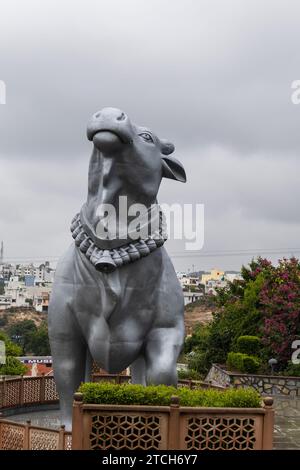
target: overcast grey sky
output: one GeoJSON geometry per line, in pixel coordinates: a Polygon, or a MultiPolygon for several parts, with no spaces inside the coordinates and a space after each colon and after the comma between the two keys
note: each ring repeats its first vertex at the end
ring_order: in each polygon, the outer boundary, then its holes
{"type": "MultiPolygon", "coordinates": [[[[5,241],[6,257],[55,257],[61,255],[70,242],[69,222],[86,198],[87,170],[92,147],[85,137],[86,124],[91,114],[104,106],[114,106],[125,110],[136,123],[151,127],[160,136],[172,140],[176,146],[175,156],[185,165],[188,181],[186,185],[164,179],[160,192],[160,202],[205,203],[205,241],[203,253],[265,249],[300,249],[300,217],[298,205],[300,198],[300,106],[291,103],[291,83],[300,78],[300,1],[292,0],[171,0],[59,0],[2,0],[0,6],[0,77],[7,85],[7,105],[0,105],[0,238],[5,241]]],[[[207,269],[214,267],[236,269],[251,256],[183,256],[181,242],[168,242],[170,254],[180,253],[173,259],[176,269],[207,269]]]]}

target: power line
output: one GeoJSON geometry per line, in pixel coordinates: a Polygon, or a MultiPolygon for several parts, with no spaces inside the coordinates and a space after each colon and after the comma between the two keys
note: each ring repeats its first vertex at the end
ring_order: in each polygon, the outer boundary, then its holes
{"type": "Polygon", "coordinates": [[[246,255],[250,256],[271,255],[280,255],[287,254],[291,256],[295,255],[296,253],[300,253],[300,248],[291,250],[287,249],[272,250],[242,251],[244,250],[238,251],[234,251],[204,252],[194,251],[178,252],[174,253],[170,252],[170,256],[175,258],[179,258],[210,257],[220,257],[241,256],[246,255]]]}
{"type": "MultiPolygon", "coordinates": [[[[185,251],[183,250],[175,252],[168,252],[170,256],[174,258],[207,257],[221,257],[240,256],[247,255],[251,256],[266,255],[278,255],[287,254],[291,256],[297,253],[300,253],[300,247],[294,247],[292,248],[274,248],[272,249],[268,248],[250,249],[228,250],[196,251],[185,251]]],[[[6,263],[11,262],[19,262],[23,261],[27,262],[42,261],[48,260],[53,262],[58,260],[60,256],[47,256],[33,257],[15,256],[13,257],[7,257],[5,260],[6,263]]]]}

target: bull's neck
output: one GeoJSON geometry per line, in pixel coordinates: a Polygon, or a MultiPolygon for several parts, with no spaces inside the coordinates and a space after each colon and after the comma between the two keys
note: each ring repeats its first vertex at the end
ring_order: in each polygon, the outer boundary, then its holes
{"type": "Polygon", "coordinates": [[[120,200],[124,205],[125,197],[128,209],[132,204],[143,204],[148,210],[157,200],[150,200],[146,197],[142,196],[138,187],[126,172],[131,168],[124,164],[124,172],[120,171],[120,167],[117,163],[116,157],[112,158],[103,156],[98,150],[94,148],[89,167],[88,184],[88,191],[87,202],[85,208],[85,215],[90,225],[94,227],[99,218],[99,211],[107,204],[113,205],[118,216],[120,208],[120,200]]]}

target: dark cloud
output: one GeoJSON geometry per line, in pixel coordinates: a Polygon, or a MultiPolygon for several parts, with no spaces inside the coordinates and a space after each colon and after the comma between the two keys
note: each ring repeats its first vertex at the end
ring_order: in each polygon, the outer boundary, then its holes
{"type": "MultiPolygon", "coordinates": [[[[299,78],[299,2],[292,0],[239,1],[227,0],[193,1],[145,0],[30,1],[4,0],[1,5],[0,26],[0,78],[7,84],[7,104],[0,107],[0,199],[0,238],[4,238],[9,256],[59,255],[68,241],[68,221],[85,197],[87,165],[91,147],[85,136],[86,121],[94,111],[106,105],[121,107],[137,122],[153,128],[159,135],[173,140],[177,146],[176,154],[187,166],[188,184],[179,188],[174,182],[164,181],[160,197],[173,202],[179,198],[188,202],[203,202],[206,207],[206,250],[243,248],[296,246],[299,238],[298,182],[300,142],[299,135],[300,107],[291,103],[291,82],[299,78]]],[[[237,267],[242,257],[233,259],[199,259],[199,265],[207,267],[218,262],[237,267]]],[[[181,243],[169,242],[171,252],[182,250],[181,243]]],[[[191,261],[177,258],[177,267],[186,267],[191,261]]]]}

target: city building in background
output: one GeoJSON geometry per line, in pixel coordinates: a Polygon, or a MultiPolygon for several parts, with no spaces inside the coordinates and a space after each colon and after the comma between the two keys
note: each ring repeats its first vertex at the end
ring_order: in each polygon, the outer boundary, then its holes
{"type": "Polygon", "coordinates": [[[49,261],[37,266],[32,263],[28,264],[18,264],[14,265],[9,263],[4,263],[3,256],[3,243],[1,244],[0,283],[0,310],[14,307],[33,308],[39,312],[47,312],[49,303],[50,296],[54,279],[55,270],[50,265],[49,261]]]}

